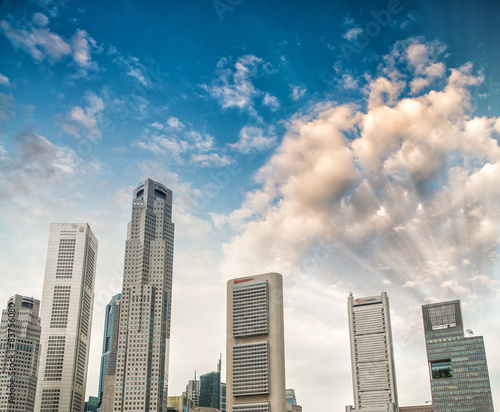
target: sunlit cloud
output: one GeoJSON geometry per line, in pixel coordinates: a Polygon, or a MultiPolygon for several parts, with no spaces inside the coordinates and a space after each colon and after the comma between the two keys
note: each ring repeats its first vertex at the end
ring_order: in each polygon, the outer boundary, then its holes
{"type": "MultiPolygon", "coordinates": [[[[488,291],[483,285],[493,282],[492,265],[497,261],[500,215],[500,152],[496,138],[498,118],[474,118],[470,112],[470,88],[479,85],[482,79],[469,64],[451,70],[442,87],[416,97],[405,97],[405,91],[413,95],[417,89],[410,87],[413,78],[424,73],[442,74],[441,63],[427,57],[434,46],[412,40],[409,49],[412,77],[403,72],[395,73],[400,44],[384,60],[393,66],[391,72],[381,68],[381,76],[372,79],[367,88],[367,111],[348,105],[325,108],[292,122],[287,134],[273,156],[255,175],[261,188],[249,194],[243,206],[229,215],[226,220],[239,232],[224,246],[225,256],[224,274],[234,273],[238,267],[281,268],[290,275],[302,276],[308,268],[303,265],[316,241],[326,242],[325,252],[333,259],[339,249],[355,257],[358,265],[387,268],[378,274],[390,285],[426,290],[435,296],[450,297],[463,294],[472,298],[488,291]]],[[[351,274],[353,280],[365,274],[351,274]]]]}

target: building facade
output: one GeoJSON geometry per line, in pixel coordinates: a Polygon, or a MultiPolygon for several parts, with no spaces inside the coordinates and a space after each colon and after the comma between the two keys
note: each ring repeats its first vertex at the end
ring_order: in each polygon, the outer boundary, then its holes
{"type": "Polygon", "coordinates": [[[148,178],[133,191],[132,217],[128,226],[125,253],[123,286],[121,295],[117,367],[114,400],[114,411],[166,412],[167,407],[169,352],[172,291],[173,252],[174,242],[174,225],[171,220],[172,216],[172,191],[159,183],[148,178]]]}
{"type": "Polygon", "coordinates": [[[200,381],[196,377],[196,371],[194,371],[194,380],[189,380],[186,386],[186,390],[183,394],[183,412],[191,412],[194,408],[199,406],[200,381]]]}
{"type": "Polygon", "coordinates": [[[183,397],[182,395],[180,396],[168,396],[167,403],[168,408],[172,409],[170,410],[175,410],[175,412],[183,412],[183,397]]]}
{"type": "Polygon", "coordinates": [[[227,387],[226,383],[222,383],[221,381],[221,399],[220,397],[221,403],[220,401],[221,406],[220,408],[221,412],[226,412],[226,393],[227,387]]]}
{"type": "Polygon", "coordinates": [[[405,407],[400,406],[399,408],[399,412],[433,412],[434,410],[433,406],[431,405],[420,405],[416,406],[403,406],[405,407]]]}
{"type": "Polygon", "coordinates": [[[286,410],[284,346],[283,291],[283,283],[282,276],[276,272],[236,279],[227,282],[227,395],[226,399],[228,412],[281,412],[286,410]]]}
{"type": "Polygon", "coordinates": [[[354,298],[352,292],[348,298],[348,309],[354,400],[354,407],[347,406],[346,411],[357,410],[369,412],[397,410],[398,405],[393,347],[391,326],[389,301],[386,292],[382,292],[379,296],[360,298],[354,298]]]}
{"type": "Polygon", "coordinates": [[[98,410],[100,410],[103,402],[104,380],[106,376],[115,376],[116,372],[116,364],[118,344],[120,308],[120,304],[121,294],[118,294],[113,297],[106,307],[105,312],[105,319],[103,339],[103,344],[101,360],[98,394],[98,410]]]}
{"type": "Polygon", "coordinates": [[[219,359],[217,370],[200,376],[200,381],[199,404],[200,407],[206,407],[215,408],[221,410],[221,359],[219,359]]]}
{"type": "Polygon", "coordinates": [[[90,396],[89,397],[87,402],[85,402],[84,412],[97,412],[98,410],[98,397],[90,396]]]}
{"type": "Polygon", "coordinates": [[[439,412],[463,412],[468,411],[493,412],[493,404],[483,338],[481,336],[465,337],[460,302],[458,300],[422,306],[427,355],[429,366],[431,388],[434,411],[439,412]]]}
{"type": "Polygon", "coordinates": [[[33,412],[35,401],[40,350],[41,321],[39,315],[40,301],[32,298],[20,295],[15,295],[8,300],[6,309],[2,311],[0,334],[0,410],[12,412],[33,412]]]}
{"type": "Polygon", "coordinates": [[[302,407],[299,405],[297,403],[296,397],[294,389],[286,389],[286,411],[295,412],[302,412],[302,407]]]}
{"type": "Polygon", "coordinates": [[[76,223],[65,223],[61,224],[51,224],[41,307],[41,351],[35,408],[35,412],[82,412],[84,408],[86,384],[94,299],[94,289],[98,243],[88,224],[76,223]]]}

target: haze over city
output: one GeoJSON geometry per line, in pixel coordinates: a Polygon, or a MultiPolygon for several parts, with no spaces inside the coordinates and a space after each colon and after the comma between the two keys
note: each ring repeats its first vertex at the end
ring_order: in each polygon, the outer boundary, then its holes
{"type": "Polygon", "coordinates": [[[173,190],[174,254],[172,320],[168,395],[180,395],[193,375],[214,371],[221,353],[224,380],[226,337],[226,281],[269,271],[283,274],[287,388],[293,388],[304,411],[342,410],[353,402],[347,309],[349,291],[356,296],[374,296],[386,291],[390,301],[399,405],[422,405],[431,399],[421,305],[460,298],[465,328],[484,337],[494,403],[500,405],[500,322],[499,318],[500,128],[500,3],[496,1],[358,1],[272,2],[239,0],[119,2],[31,0],[2,2],[0,6],[0,225],[1,309],[15,293],[41,299],[50,223],[88,222],[99,243],[92,337],[86,397],[97,395],[105,305],[121,290],[127,225],[131,218],[133,189],[148,177],[173,190]]]}

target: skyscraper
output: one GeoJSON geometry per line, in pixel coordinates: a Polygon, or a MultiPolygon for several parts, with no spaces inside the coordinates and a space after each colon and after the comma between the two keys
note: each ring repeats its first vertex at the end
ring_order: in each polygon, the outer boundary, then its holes
{"type": "Polygon", "coordinates": [[[282,276],[276,272],[236,279],[228,281],[227,286],[227,408],[228,412],[282,412],[286,410],[285,391],[284,332],[283,303],[283,283],[282,276]]]}
{"type": "Polygon", "coordinates": [[[105,314],[105,318],[102,353],[98,393],[98,408],[101,408],[103,397],[104,381],[106,376],[114,376],[116,373],[116,365],[118,342],[120,307],[121,294],[118,294],[113,297],[106,307],[105,314]]]}
{"type": "Polygon", "coordinates": [[[125,254],[123,286],[121,295],[118,352],[114,407],[114,411],[152,411],[165,412],[167,408],[167,396],[172,289],[173,250],[174,242],[174,225],[171,220],[172,214],[172,191],[148,178],[133,191],[132,218],[128,226],[125,254]]]}
{"type": "Polygon", "coordinates": [[[40,340],[41,322],[38,316],[39,312],[40,301],[27,296],[15,295],[8,300],[6,309],[2,311],[0,334],[0,411],[15,412],[19,411],[30,412],[34,410],[40,349],[40,340]]]}
{"type": "Polygon", "coordinates": [[[35,408],[35,412],[79,412],[83,411],[89,352],[94,298],[94,286],[98,243],[88,224],[76,223],[65,223],[61,224],[51,224],[41,309],[41,352],[35,408]]]}
{"type": "Polygon", "coordinates": [[[219,359],[217,370],[200,376],[200,382],[199,405],[201,407],[208,407],[215,408],[221,410],[221,359],[219,359]]]}
{"type": "Polygon", "coordinates": [[[195,408],[199,406],[199,402],[200,382],[196,377],[196,371],[194,371],[194,380],[189,380],[186,386],[186,390],[183,394],[184,403],[183,404],[183,412],[190,412],[195,408]]]}
{"type": "Polygon", "coordinates": [[[422,306],[427,354],[434,411],[438,412],[455,411],[467,411],[494,412],[483,337],[479,336],[465,337],[460,304],[460,300],[456,300],[422,306]]]}
{"type": "Polygon", "coordinates": [[[389,302],[386,292],[382,292],[380,296],[376,296],[354,299],[352,292],[348,298],[348,310],[354,398],[354,408],[347,406],[346,411],[356,410],[371,412],[396,410],[398,405],[392,337],[389,302]]]}

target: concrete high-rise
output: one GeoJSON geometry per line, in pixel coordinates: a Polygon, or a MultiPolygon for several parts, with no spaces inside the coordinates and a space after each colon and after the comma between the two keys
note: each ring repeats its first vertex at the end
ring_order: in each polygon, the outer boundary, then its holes
{"type": "Polygon", "coordinates": [[[351,360],[353,380],[354,406],[347,406],[346,411],[356,410],[370,412],[382,411],[384,412],[397,410],[398,405],[392,337],[389,302],[386,292],[382,292],[379,296],[360,298],[355,298],[351,292],[348,298],[348,312],[350,336],[351,360]]]}
{"type": "Polygon", "coordinates": [[[431,388],[434,411],[438,412],[457,411],[470,411],[493,412],[493,405],[483,337],[479,336],[465,337],[461,309],[459,300],[423,305],[422,307],[427,354],[429,366],[431,388]]]}
{"type": "Polygon", "coordinates": [[[269,273],[227,281],[227,395],[226,400],[228,412],[282,412],[286,410],[285,379],[283,296],[283,279],[279,273],[269,273]]]}
{"type": "Polygon", "coordinates": [[[112,379],[113,385],[114,388],[114,377],[116,373],[116,364],[118,344],[120,305],[121,294],[118,294],[113,297],[106,307],[105,312],[105,317],[101,363],[98,393],[98,410],[100,410],[103,402],[104,383],[105,379],[112,379]]]}
{"type": "Polygon", "coordinates": [[[186,386],[186,390],[183,394],[184,403],[183,404],[183,412],[190,412],[195,408],[199,406],[199,402],[200,382],[196,377],[196,371],[194,371],[194,380],[189,380],[186,386]]]}
{"type": "Polygon", "coordinates": [[[171,220],[172,214],[172,191],[159,183],[148,178],[134,190],[132,204],[132,217],[128,226],[125,253],[123,286],[121,295],[118,350],[116,380],[114,398],[114,411],[166,412],[167,408],[167,395],[171,312],[174,233],[174,225],[171,220]]]}
{"type": "Polygon", "coordinates": [[[8,300],[6,309],[2,311],[0,331],[0,411],[15,412],[19,411],[28,412],[34,411],[40,348],[40,339],[41,323],[39,315],[40,301],[27,296],[15,295],[8,300]]]}
{"type": "Polygon", "coordinates": [[[82,223],[65,223],[61,224],[51,224],[43,291],[41,302],[41,353],[35,407],[35,412],[82,412],[84,408],[92,319],[96,265],[98,243],[88,224],[82,223]]]}

